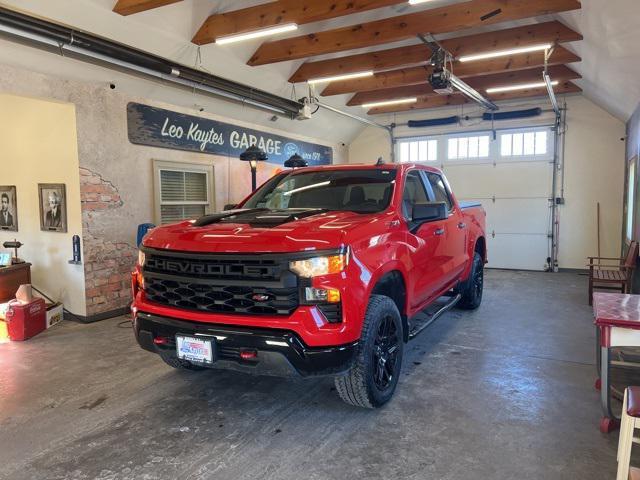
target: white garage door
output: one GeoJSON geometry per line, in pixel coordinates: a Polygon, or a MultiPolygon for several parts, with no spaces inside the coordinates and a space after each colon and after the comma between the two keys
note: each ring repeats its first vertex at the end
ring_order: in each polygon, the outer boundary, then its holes
{"type": "Polygon", "coordinates": [[[400,161],[419,161],[438,166],[443,169],[459,201],[479,201],[487,211],[487,243],[489,255],[488,267],[514,269],[543,270],[550,253],[550,225],[554,147],[553,132],[548,128],[523,129],[498,131],[495,140],[491,132],[408,139],[399,140],[400,161]]]}

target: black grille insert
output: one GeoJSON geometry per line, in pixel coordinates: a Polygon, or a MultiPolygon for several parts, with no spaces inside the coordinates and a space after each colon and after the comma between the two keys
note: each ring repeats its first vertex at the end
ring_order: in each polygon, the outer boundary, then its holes
{"type": "Polygon", "coordinates": [[[149,300],[166,305],[192,310],[213,313],[227,313],[269,315],[290,315],[298,306],[298,287],[281,288],[265,287],[246,287],[215,285],[205,285],[201,283],[195,283],[167,280],[147,275],[145,279],[145,294],[149,300]]]}

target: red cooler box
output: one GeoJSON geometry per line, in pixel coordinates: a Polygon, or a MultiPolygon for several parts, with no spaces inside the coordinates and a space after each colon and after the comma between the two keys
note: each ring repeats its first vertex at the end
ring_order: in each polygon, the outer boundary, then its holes
{"type": "Polygon", "coordinates": [[[13,341],[21,341],[26,340],[36,335],[46,329],[46,308],[44,299],[39,298],[29,303],[25,304],[16,301],[10,302],[9,307],[6,312],[6,320],[9,338],[13,341]]]}

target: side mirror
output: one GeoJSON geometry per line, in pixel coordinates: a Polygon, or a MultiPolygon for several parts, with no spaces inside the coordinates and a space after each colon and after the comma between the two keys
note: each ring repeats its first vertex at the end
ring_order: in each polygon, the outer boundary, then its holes
{"type": "Polygon", "coordinates": [[[428,203],[418,203],[413,206],[412,215],[412,222],[419,223],[429,222],[433,221],[444,220],[448,218],[448,213],[447,204],[444,202],[430,202],[428,203]]]}
{"type": "Polygon", "coordinates": [[[226,204],[223,209],[225,211],[232,210],[236,208],[237,206],[237,204],[226,204]]]}

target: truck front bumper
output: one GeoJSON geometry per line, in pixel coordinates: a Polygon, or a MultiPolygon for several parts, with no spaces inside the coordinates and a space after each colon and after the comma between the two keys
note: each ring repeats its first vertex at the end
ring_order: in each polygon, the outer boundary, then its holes
{"type": "Polygon", "coordinates": [[[175,338],[176,334],[191,335],[203,335],[215,338],[217,354],[216,361],[212,364],[212,368],[223,368],[265,375],[284,376],[296,375],[300,376],[331,375],[343,373],[349,369],[354,359],[358,342],[340,346],[320,347],[307,347],[293,331],[201,323],[154,315],[138,311],[134,319],[134,330],[137,341],[143,349],[165,356],[176,356],[175,338]],[[240,355],[244,352],[251,352],[256,354],[254,358],[246,359],[240,355]]]}

